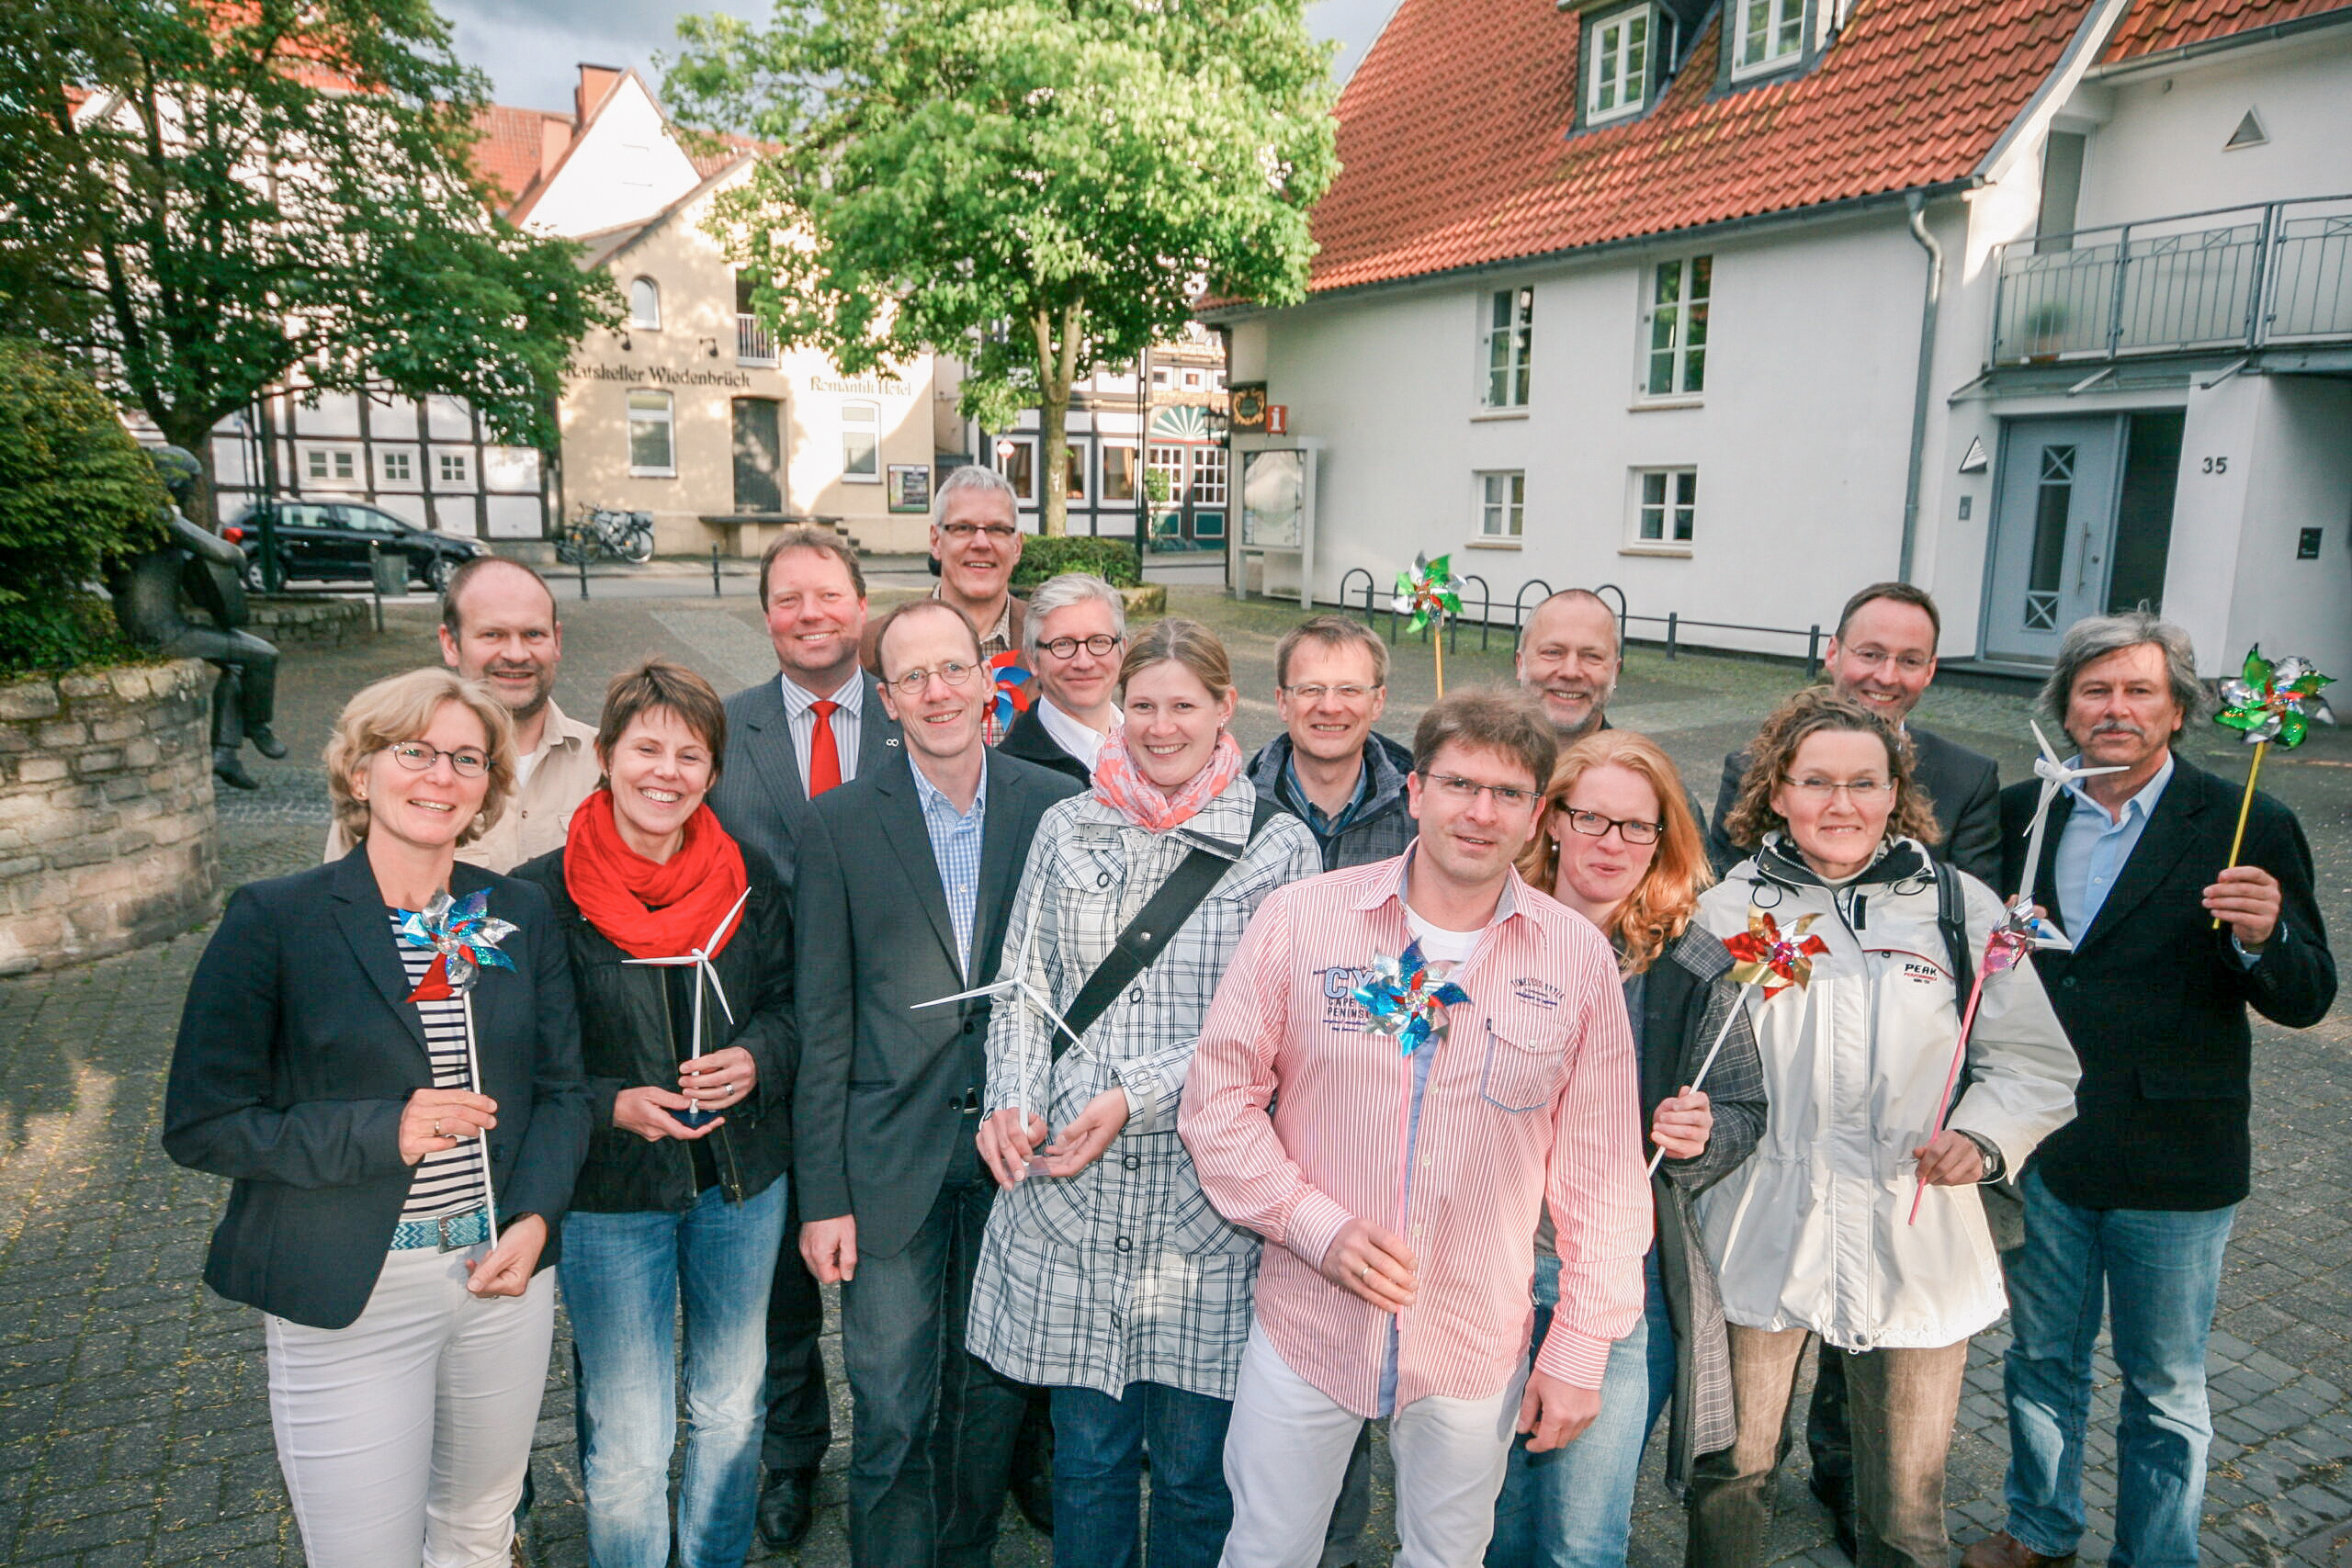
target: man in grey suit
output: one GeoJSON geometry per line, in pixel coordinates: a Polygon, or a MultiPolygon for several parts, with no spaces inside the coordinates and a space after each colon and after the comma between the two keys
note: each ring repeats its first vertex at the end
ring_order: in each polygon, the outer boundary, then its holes
{"type": "Polygon", "coordinates": [[[800,1253],[819,1280],[842,1282],[842,1354],[855,1410],[848,1484],[852,1563],[867,1568],[987,1568],[1026,1394],[965,1351],[965,1314],[994,1186],[976,1150],[991,998],[921,1007],[994,980],[1028,847],[1046,807],[1080,790],[1076,780],[985,747],[980,716],[993,694],[974,626],[959,607],[922,599],[885,616],[876,641],[884,707],[903,725],[905,750],[813,804],[798,846],[797,1014],[806,1041],[795,1096],[800,1253]]]}
{"type": "MultiPolygon", "coordinates": [[[[1907,582],[1883,581],[1869,585],[1849,599],[1824,656],[1825,673],[1840,694],[1852,698],[1908,735],[1915,753],[1915,779],[1930,795],[1942,839],[1934,852],[1949,863],[1981,879],[1998,892],[2001,865],[1997,766],[1993,760],[1906,722],[1935,676],[1941,619],[1930,595],[1907,582]]],[[[1857,1545],[1852,1453],[1842,1354],[1823,1348],[1806,1432],[1813,1462],[1811,1488],[1832,1515],[1839,1545],[1853,1559],[1857,1545]]],[[[1729,841],[1724,824],[1745,778],[1748,759],[1744,748],[1726,756],[1709,840],[1710,856],[1719,875],[1744,857],[1729,841]]],[[[1999,1246],[2012,1246],[2022,1233],[2015,1201],[1987,1187],[1987,1214],[1999,1246]]]]}
{"type": "MultiPolygon", "coordinates": [[[[760,595],[781,673],[727,698],[728,737],[724,766],[707,801],[730,836],[766,855],[788,885],[795,877],[797,839],[808,823],[813,799],[899,755],[899,728],[876,698],[856,659],[866,615],[865,583],[854,552],[829,529],[787,529],[767,549],[761,563],[760,595]]],[[[760,1536],[777,1551],[797,1546],[811,1524],[818,1472],[831,1437],[820,1343],[823,1309],[816,1283],[797,1251],[787,1247],[779,1258],[769,1305],[768,1410],[763,1447],[763,1485],[757,1510],[760,1536]]],[[[797,1223],[797,1191],[787,1211],[787,1235],[797,1223]]]]}

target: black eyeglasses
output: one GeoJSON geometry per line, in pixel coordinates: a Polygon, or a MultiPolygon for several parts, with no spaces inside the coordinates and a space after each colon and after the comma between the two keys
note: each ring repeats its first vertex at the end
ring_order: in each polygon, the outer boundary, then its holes
{"type": "Polygon", "coordinates": [[[1640,846],[1654,844],[1661,836],[1662,823],[1634,819],[1615,819],[1589,810],[1565,809],[1563,814],[1570,829],[1583,836],[1604,838],[1613,828],[1627,845],[1640,846]]]}
{"type": "Polygon", "coordinates": [[[384,749],[406,771],[422,773],[429,770],[436,759],[446,759],[456,774],[464,777],[480,777],[487,772],[490,761],[481,751],[469,748],[460,748],[453,751],[441,750],[415,741],[395,743],[384,749]]]}
{"type": "Polygon", "coordinates": [[[1090,653],[1099,658],[1107,656],[1121,645],[1123,638],[1110,634],[1095,634],[1085,637],[1061,637],[1044,641],[1038,645],[1043,650],[1051,653],[1056,659],[1065,660],[1073,658],[1081,646],[1090,653]]]}
{"type": "Polygon", "coordinates": [[[921,695],[929,681],[934,674],[950,687],[959,689],[967,684],[978,667],[967,662],[949,660],[933,669],[918,668],[907,671],[888,682],[906,697],[911,700],[921,695]]]}

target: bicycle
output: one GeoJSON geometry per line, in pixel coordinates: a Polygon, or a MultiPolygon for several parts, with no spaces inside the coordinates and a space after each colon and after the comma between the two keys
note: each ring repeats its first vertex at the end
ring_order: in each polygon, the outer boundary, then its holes
{"type": "Polygon", "coordinates": [[[592,562],[607,556],[639,565],[651,558],[654,547],[651,513],[642,511],[626,512],[582,503],[575,519],[557,540],[557,558],[566,566],[592,562]]]}

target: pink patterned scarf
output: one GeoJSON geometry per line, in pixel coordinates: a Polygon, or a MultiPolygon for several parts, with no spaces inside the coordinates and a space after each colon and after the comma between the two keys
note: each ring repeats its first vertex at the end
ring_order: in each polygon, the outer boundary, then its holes
{"type": "Polygon", "coordinates": [[[1152,832],[1165,832],[1188,821],[1240,774],[1244,762],[1238,745],[1229,732],[1221,733],[1207,765],[1170,795],[1145,778],[1130,756],[1125,727],[1114,728],[1101,747],[1093,775],[1094,795],[1135,824],[1152,832]]]}

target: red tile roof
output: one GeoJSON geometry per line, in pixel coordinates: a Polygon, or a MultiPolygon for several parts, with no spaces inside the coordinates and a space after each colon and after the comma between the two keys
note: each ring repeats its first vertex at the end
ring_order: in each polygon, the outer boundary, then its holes
{"type": "Polygon", "coordinates": [[[511,202],[519,197],[539,175],[541,164],[543,127],[551,121],[564,130],[568,138],[573,123],[570,115],[493,104],[485,106],[475,121],[482,135],[476,146],[475,160],[480,172],[511,202]]]}
{"type": "Polygon", "coordinates": [[[2115,30],[2101,62],[2115,63],[2262,28],[2351,8],[2352,0],[2138,0],[2115,30]]]}
{"type": "Polygon", "coordinates": [[[1719,20],[1709,22],[1661,100],[1639,119],[1567,137],[1576,92],[1577,21],[1548,0],[1404,0],[1339,101],[1340,174],[1314,215],[1316,292],[1404,278],[1955,181],[1969,175],[2062,58],[2091,0],[1862,0],[1816,66],[1802,77],[1715,94],[1719,20]]]}

